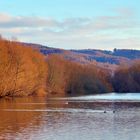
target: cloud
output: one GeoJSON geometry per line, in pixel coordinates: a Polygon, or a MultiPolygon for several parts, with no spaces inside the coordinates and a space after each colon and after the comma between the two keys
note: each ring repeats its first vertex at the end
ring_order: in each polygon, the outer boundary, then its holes
{"type": "Polygon", "coordinates": [[[21,28],[44,28],[53,29],[57,31],[57,29],[61,31],[62,30],[68,30],[79,29],[79,28],[83,29],[89,27],[95,30],[105,29],[112,28],[112,26],[115,28],[113,25],[117,24],[117,26],[122,26],[122,24],[119,25],[118,22],[119,21],[120,23],[123,18],[123,21],[127,19],[125,17],[117,16],[103,16],[96,18],[72,18],[64,19],[63,21],[55,20],[57,19],[45,18],[33,16],[29,17],[23,16],[13,16],[6,14],[0,14],[0,28],[16,28],[20,27],[21,28]]]}
{"type": "Polygon", "coordinates": [[[27,27],[25,28],[42,27],[46,26],[52,28],[50,27],[55,27],[59,26],[59,23],[56,21],[52,19],[46,18],[34,17],[18,16],[13,16],[6,14],[2,14],[1,12],[0,17],[0,27],[3,28],[16,28],[18,27],[23,28],[27,27]]]}
{"type": "Polygon", "coordinates": [[[132,8],[122,7],[120,8],[119,8],[116,10],[120,15],[125,16],[129,16],[129,17],[134,15],[134,10],[132,8]]]}
{"type": "Polygon", "coordinates": [[[14,36],[18,38],[22,41],[31,42],[49,45],[54,47],[67,48],[67,49],[74,48],[78,48],[80,49],[85,48],[108,49],[113,49],[114,47],[119,48],[127,48],[125,47],[132,48],[130,47],[138,48],[140,44],[139,38],[140,36],[138,32],[140,31],[140,22],[132,17],[132,15],[129,16],[129,9],[119,9],[118,15],[114,16],[105,16],[86,18],[88,17],[74,18],[70,18],[59,20],[51,18],[32,16],[13,16],[8,14],[0,13],[0,33],[7,37],[14,36]]]}
{"type": "Polygon", "coordinates": [[[11,16],[7,14],[1,13],[0,14],[0,23],[10,22],[9,21],[11,20],[11,16]]]}

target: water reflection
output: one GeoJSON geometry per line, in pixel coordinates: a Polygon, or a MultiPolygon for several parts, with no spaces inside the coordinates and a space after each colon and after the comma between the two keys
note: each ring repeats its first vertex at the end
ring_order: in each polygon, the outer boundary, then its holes
{"type": "Polygon", "coordinates": [[[140,135],[139,131],[140,129],[140,102],[132,102],[124,101],[108,102],[105,100],[101,101],[79,100],[76,101],[69,98],[61,100],[60,98],[56,100],[43,98],[27,97],[29,98],[5,99],[0,99],[0,139],[13,140],[29,139],[38,140],[71,140],[75,139],[86,140],[93,140],[91,139],[100,140],[116,140],[120,139],[125,140],[140,140],[140,135]],[[103,111],[106,110],[106,113],[103,111]],[[115,113],[112,111],[115,110],[115,113]]]}
{"type": "Polygon", "coordinates": [[[19,132],[25,130],[23,129],[31,125],[35,127],[39,125],[39,121],[35,120],[40,114],[41,113],[33,112],[27,112],[29,113],[24,112],[20,112],[4,111],[6,109],[34,109],[38,106],[37,105],[31,106],[25,106],[20,103],[23,102],[32,102],[32,101],[36,102],[36,99],[25,98],[21,99],[2,99],[0,102],[0,134],[1,137],[8,135],[7,137],[10,138],[10,137],[18,134],[19,132]]]}

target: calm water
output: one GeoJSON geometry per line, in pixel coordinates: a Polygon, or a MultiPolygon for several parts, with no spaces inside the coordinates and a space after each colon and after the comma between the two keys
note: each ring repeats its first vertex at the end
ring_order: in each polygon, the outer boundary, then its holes
{"type": "Polygon", "coordinates": [[[129,94],[117,95],[112,93],[104,95],[74,97],[64,98],[54,98],[49,99],[32,97],[25,98],[9,99],[0,99],[0,139],[11,140],[58,140],[140,140],[140,94],[129,94]],[[115,113],[112,112],[115,110],[115,113]],[[103,112],[106,111],[106,113],[103,112]]]}

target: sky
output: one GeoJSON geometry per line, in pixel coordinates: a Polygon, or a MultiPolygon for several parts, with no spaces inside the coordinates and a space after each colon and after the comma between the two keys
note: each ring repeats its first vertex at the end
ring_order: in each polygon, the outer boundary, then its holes
{"type": "Polygon", "coordinates": [[[4,37],[10,39],[17,38],[19,41],[35,43],[46,45],[52,47],[68,49],[96,49],[113,50],[114,48],[123,49],[140,49],[140,0],[0,0],[0,34],[4,37]]]}

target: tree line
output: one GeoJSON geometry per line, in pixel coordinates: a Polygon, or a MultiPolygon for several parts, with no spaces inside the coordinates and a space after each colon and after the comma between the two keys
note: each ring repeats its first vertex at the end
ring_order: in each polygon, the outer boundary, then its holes
{"type": "Polygon", "coordinates": [[[120,65],[113,73],[109,70],[97,67],[96,65],[90,64],[84,65],[69,61],[70,60],[66,60],[60,55],[51,55],[47,57],[48,69],[48,80],[47,82],[50,88],[51,88],[51,92],[55,94],[58,93],[65,95],[71,95],[88,94],[109,93],[109,92],[124,93],[130,93],[128,92],[135,93],[140,93],[140,60],[134,61],[133,64],[129,65],[120,65]]]}
{"type": "Polygon", "coordinates": [[[85,94],[102,93],[106,93],[112,91],[111,78],[108,72],[96,67],[95,65],[84,65],[74,62],[68,61],[70,60],[66,60],[60,55],[51,55],[47,57],[48,69],[48,79],[47,81],[48,85],[51,89],[51,91],[54,95],[58,93],[65,95],[72,95],[85,94]]]}
{"type": "Polygon", "coordinates": [[[36,49],[30,47],[26,47],[20,43],[6,40],[1,38],[0,41],[0,97],[5,96],[26,96],[32,94],[41,94],[41,95],[46,93],[55,96],[79,95],[80,94],[95,94],[99,93],[120,92],[118,93],[127,92],[140,92],[140,61],[136,61],[130,66],[120,66],[113,74],[108,70],[99,67],[94,64],[81,64],[67,60],[60,54],[56,54],[48,55],[47,57],[42,54],[36,49]]]}

